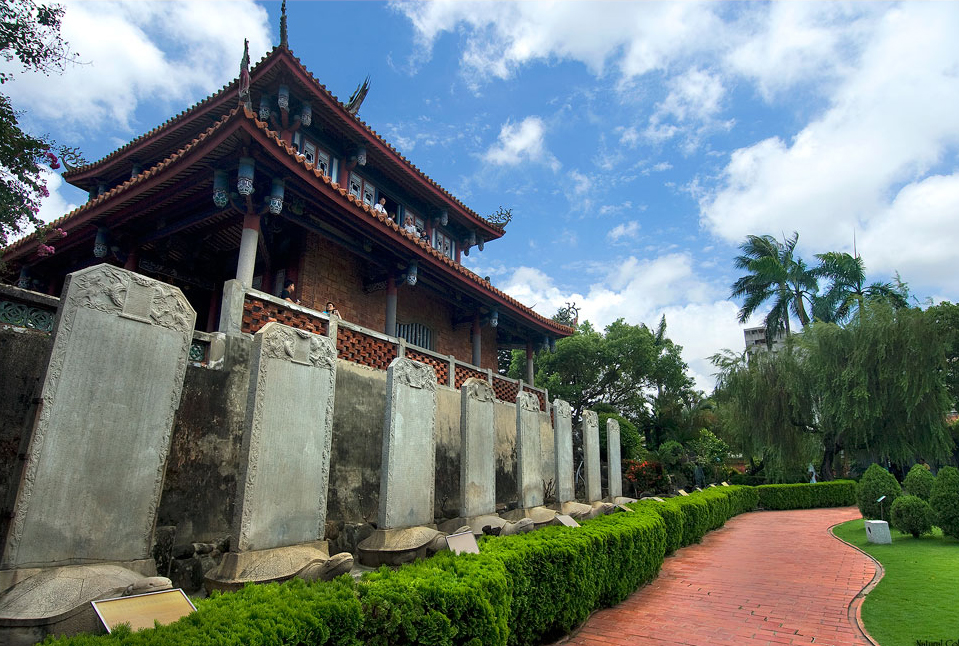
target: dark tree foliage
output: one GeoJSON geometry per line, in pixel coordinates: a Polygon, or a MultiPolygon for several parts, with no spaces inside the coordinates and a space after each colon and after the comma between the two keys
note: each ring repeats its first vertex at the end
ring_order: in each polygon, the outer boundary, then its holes
{"type": "Polygon", "coordinates": [[[914,538],[918,538],[922,535],[931,533],[934,515],[930,506],[925,500],[913,495],[904,495],[895,499],[890,508],[891,525],[901,532],[911,534],[914,538]]]}
{"type": "Polygon", "coordinates": [[[939,332],[945,342],[946,364],[944,368],[944,378],[953,410],[959,410],[959,305],[946,301],[931,307],[927,311],[934,319],[939,332]]]}
{"type": "Polygon", "coordinates": [[[894,502],[901,494],[901,488],[895,477],[879,465],[874,463],[866,471],[858,483],[857,494],[857,504],[863,517],[867,519],[888,520],[891,507],[894,502]]]}
{"type": "Polygon", "coordinates": [[[935,479],[935,477],[925,464],[916,464],[910,470],[904,479],[902,484],[904,489],[911,495],[920,498],[928,502],[935,479]]]}
{"type": "MultiPolygon", "coordinates": [[[[660,424],[676,410],[681,414],[684,405],[693,399],[692,382],[687,373],[688,368],[681,358],[681,348],[665,336],[665,318],[654,331],[642,324],[632,325],[619,318],[601,331],[596,331],[588,321],[577,325],[572,336],[557,341],[555,352],[541,350],[535,358],[537,386],[548,388],[551,396],[570,402],[576,420],[584,411],[604,404],[648,433],[648,428],[660,424]]],[[[520,379],[525,373],[525,353],[514,350],[508,376],[520,379]]],[[[575,305],[567,305],[553,318],[568,323],[576,322],[578,315],[575,305]]]]}
{"type": "MultiPolygon", "coordinates": [[[[48,195],[42,175],[41,163],[58,169],[59,164],[48,140],[25,133],[19,126],[19,114],[6,95],[0,93],[0,246],[5,245],[9,235],[22,231],[25,227],[42,225],[37,217],[40,199],[48,195]]],[[[18,61],[24,70],[38,71],[45,74],[62,71],[65,62],[74,60],[60,35],[60,24],[64,11],[62,6],[37,4],[31,0],[14,0],[0,3],[0,54],[6,61],[18,61]]],[[[12,81],[12,75],[8,72],[0,72],[0,84],[12,81]]]]}
{"type": "Polygon", "coordinates": [[[930,504],[935,516],[935,524],[940,527],[945,535],[959,539],[959,469],[946,465],[939,470],[930,494],[930,504]]]}

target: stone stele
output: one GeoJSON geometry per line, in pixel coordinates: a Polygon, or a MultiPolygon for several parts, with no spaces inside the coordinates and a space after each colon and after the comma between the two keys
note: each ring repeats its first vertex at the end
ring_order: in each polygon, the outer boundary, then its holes
{"type": "Polygon", "coordinates": [[[617,420],[610,418],[607,421],[607,447],[608,479],[609,495],[611,500],[615,501],[617,497],[622,497],[622,469],[620,435],[620,427],[617,420]]]}
{"type": "Polygon", "coordinates": [[[461,415],[460,419],[461,439],[461,515],[466,517],[495,514],[495,462],[494,391],[487,381],[475,378],[468,378],[461,387],[461,415]]]}
{"type": "Polygon", "coordinates": [[[543,486],[540,427],[539,420],[540,410],[538,398],[532,393],[525,391],[518,393],[516,401],[517,474],[517,488],[520,508],[525,509],[543,505],[543,486]]]}
{"type": "Polygon", "coordinates": [[[233,590],[248,582],[282,581],[297,576],[310,580],[318,578],[327,579],[350,569],[353,557],[344,554],[330,559],[326,542],[321,540],[325,530],[336,372],[336,351],[332,339],[270,321],[254,337],[245,435],[241,453],[240,483],[238,487],[235,535],[237,539],[236,550],[225,555],[219,566],[205,577],[206,589],[233,590]]]}
{"type": "Polygon", "coordinates": [[[42,395],[3,557],[3,568],[15,568],[150,559],[154,527],[174,419],[179,404],[196,314],[179,289],[147,277],[104,264],[68,274],[53,337],[51,357],[43,379],[42,395]]]}
{"type": "Polygon", "coordinates": [[[400,356],[391,362],[387,372],[387,401],[384,424],[378,528],[382,530],[429,525],[433,523],[434,515],[436,419],[436,379],[433,367],[400,356]]]}
{"type": "Polygon", "coordinates": [[[322,540],[325,529],[336,373],[336,350],[331,339],[271,321],[255,334],[252,355],[250,389],[237,497],[236,551],[263,550],[322,540]]]}
{"type": "Polygon", "coordinates": [[[590,502],[597,501],[602,498],[601,483],[601,467],[598,424],[598,416],[596,412],[587,410],[583,414],[582,426],[583,431],[586,487],[586,499],[590,502]]]}
{"type": "Polygon", "coordinates": [[[571,409],[569,403],[558,399],[553,402],[555,460],[555,489],[558,503],[564,503],[575,499],[571,409]]]}

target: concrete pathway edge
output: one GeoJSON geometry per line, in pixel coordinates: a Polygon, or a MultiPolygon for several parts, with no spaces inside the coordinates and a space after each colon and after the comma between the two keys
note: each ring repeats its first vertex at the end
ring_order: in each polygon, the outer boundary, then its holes
{"type": "Polygon", "coordinates": [[[833,538],[858,551],[871,560],[876,568],[874,576],[850,602],[849,607],[849,618],[857,627],[865,639],[874,646],[881,646],[866,629],[861,616],[861,609],[866,597],[878,584],[885,574],[882,564],[870,554],[857,546],[842,539],[835,535],[832,529],[849,521],[844,521],[830,526],[827,531],[833,538]]]}

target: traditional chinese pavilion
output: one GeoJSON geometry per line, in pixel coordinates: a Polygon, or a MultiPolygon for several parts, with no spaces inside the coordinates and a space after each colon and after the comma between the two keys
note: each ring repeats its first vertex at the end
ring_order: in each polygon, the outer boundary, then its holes
{"type": "Polygon", "coordinates": [[[528,353],[573,330],[538,314],[461,265],[462,256],[503,236],[506,221],[481,217],[434,182],[356,116],[365,88],[345,106],[320,83],[288,48],[284,14],[280,44],[251,69],[245,52],[239,78],[204,100],[96,162],[69,168],[63,179],[89,193],[89,201],[53,224],[67,233],[51,255],[43,255],[42,240],[34,234],[3,249],[3,261],[20,276],[20,285],[57,295],[67,273],[106,261],[180,286],[197,312],[197,326],[201,331],[254,332],[271,319],[317,330],[316,312],[333,300],[343,319],[437,353],[471,361],[475,367],[497,369],[497,349],[525,347],[528,353]],[[294,280],[300,306],[278,298],[286,280],[294,280]],[[402,227],[409,217],[417,231],[402,227]],[[385,199],[383,212],[373,207],[385,199]]]}

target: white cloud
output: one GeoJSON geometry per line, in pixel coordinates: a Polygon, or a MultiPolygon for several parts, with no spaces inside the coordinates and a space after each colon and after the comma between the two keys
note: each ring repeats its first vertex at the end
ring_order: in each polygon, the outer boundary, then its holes
{"type": "Polygon", "coordinates": [[[645,138],[655,143],[660,143],[678,136],[682,136],[684,149],[688,154],[698,148],[703,136],[709,132],[717,130],[728,130],[734,125],[732,120],[721,121],[715,117],[721,110],[726,91],[720,76],[711,72],[697,68],[691,68],[681,75],[674,77],[667,82],[668,93],[650,117],[644,133],[645,138]]]}
{"type": "Polygon", "coordinates": [[[883,273],[887,277],[897,270],[907,282],[924,285],[933,285],[955,276],[956,251],[959,247],[959,172],[948,176],[936,175],[905,186],[888,207],[871,220],[868,230],[858,238],[857,249],[867,263],[867,270],[883,273]]]}
{"type": "MultiPolygon", "coordinates": [[[[698,387],[708,392],[713,389],[712,367],[707,358],[725,346],[738,351],[743,345],[742,326],[737,323],[738,306],[730,301],[716,298],[717,288],[697,276],[691,256],[683,253],[674,253],[647,260],[630,257],[610,262],[605,272],[584,293],[563,291],[550,276],[541,270],[528,267],[518,267],[501,288],[545,316],[551,316],[567,302],[575,302],[580,309],[580,321],[588,320],[599,330],[620,317],[632,324],[644,323],[653,327],[664,313],[667,317],[667,335],[683,347],[683,356],[698,387]]],[[[725,293],[725,286],[718,293],[725,293]]]]}
{"type": "Polygon", "coordinates": [[[669,81],[669,92],[665,100],[658,105],[654,118],[659,121],[670,117],[680,122],[691,121],[708,121],[720,110],[722,100],[725,94],[725,89],[719,76],[704,70],[693,68],[669,81]]]}
{"type": "MultiPolygon", "coordinates": [[[[799,230],[804,248],[813,252],[850,249],[854,230],[870,247],[860,249],[870,270],[912,267],[926,279],[955,273],[942,251],[929,252],[942,238],[946,244],[959,228],[955,176],[927,176],[956,150],[959,142],[959,75],[959,43],[953,35],[959,30],[959,12],[954,4],[905,3],[886,12],[856,65],[838,86],[828,109],[789,141],[775,136],[733,152],[717,187],[703,195],[700,202],[703,225],[728,241],[739,241],[747,234],[799,230]]],[[[913,278],[904,270],[903,277],[908,281],[913,278]]],[[[955,172],[954,160],[947,173],[955,172]]]]}
{"type": "Polygon", "coordinates": [[[640,223],[634,220],[629,222],[619,224],[607,233],[607,239],[615,243],[624,238],[631,238],[637,235],[641,227],[640,223]]]}
{"type": "Polygon", "coordinates": [[[627,78],[667,67],[672,59],[688,55],[709,43],[720,42],[723,24],[716,12],[721,8],[711,3],[584,3],[506,2],[498,3],[445,1],[425,3],[394,3],[395,7],[410,19],[418,36],[422,57],[428,57],[434,42],[444,32],[455,32],[461,25],[466,27],[466,41],[461,61],[467,82],[473,85],[492,78],[509,79],[520,68],[535,61],[574,60],[582,63],[599,76],[611,65],[627,78]]]}
{"type": "Polygon", "coordinates": [[[248,0],[212,3],[177,2],[65,2],[66,11],[62,23],[62,35],[84,64],[68,67],[62,75],[49,77],[33,73],[17,74],[15,81],[4,86],[16,105],[29,106],[28,118],[33,121],[56,120],[59,129],[72,126],[81,132],[119,126],[129,131],[143,126],[133,123],[135,111],[145,102],[156,102],[166,114],[173,108],[182,109],[237,76],[244,38],[249,38],[252,63],[272,46],[265,9],[248,0]]]}
{"type": "Polygon", "coordinates": [[[575,169],[570,171],[568,175],[573,183],[573,191],[575,195],[581,195],[585,193],[589,190],[592,183],[591,178],[575,169]]]}
{"type": "Polygon", "coordinates": [[[816,91],[825,91],[848,71],[845,62],[861,48],[876,19],[888,7],[871,3],[797,2],[776,2],[748,14],[743,26],[747,27],[747,37],[738,42],[725,56],[725,63],[732,70],[754,81],[765,98],[771,100],[784,91],[799,84],[809,85],[816,91]]]}
{"type": "Polygon", "coordinates": [[[544,141],[545,127],[542,119],[536,116],[529,116],[519,123],[508,122],[503,125],[498,136],[497,143],[490,146],[483,156],[487,162],[497,165],[515,166],[522,163],[531,162],[546,165],[556,172],[560,167],[560,163],[547,149],[544,141]]]}

